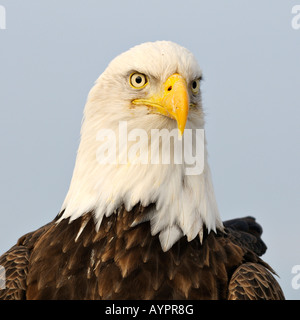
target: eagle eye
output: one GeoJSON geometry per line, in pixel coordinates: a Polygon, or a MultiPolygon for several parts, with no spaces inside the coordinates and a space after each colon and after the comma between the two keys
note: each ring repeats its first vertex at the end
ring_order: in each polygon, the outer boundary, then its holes
{"type": "Polygon", "coordinates": [[[192,81],[191,85],[191,89],[193,94],[197,94],[199,92],[200,88],[200,79],[195,79],[197,80],[192,81]]]}
{"type": "Polygon", "coordinates": [[[129,82],[131,86],[135,89],[141,89],[145,87],[148,83],[148,79],[147,79],[146,75],[145,75],[141,73],[132,73],[129,78],[129,82]]]}

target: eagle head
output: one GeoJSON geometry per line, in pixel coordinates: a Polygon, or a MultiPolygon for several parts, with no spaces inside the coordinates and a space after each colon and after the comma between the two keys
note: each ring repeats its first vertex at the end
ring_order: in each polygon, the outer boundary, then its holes
{"type": "Polygon", "coordinates": [[[219,216],[206,154],[206,145],[204,137],[204,114],[202,109],[200,83],[202,76],[202,72],[193,54],[184,47],[169,41],[145,42],[134,47],[115,58],[97,80],[89,94],[85,108],[81,131],[81,138],[71,184],[63,205],[60,220],[68,217],[71,221],[89,212],[93,212],[96,228],[100,228],[103,217],[118,213],[118,209],[124,206],[128,212],[137,204],[150,208],[143,221],[150,221],[152,235],[158,234],[164,251],[168,250],[180,237],[186,236],[189,241],[202,234],[204,225],[209,230],[222,229],[222,222],[219,216]],[[195,170],[195,163],[202,170],[195,170]]]}

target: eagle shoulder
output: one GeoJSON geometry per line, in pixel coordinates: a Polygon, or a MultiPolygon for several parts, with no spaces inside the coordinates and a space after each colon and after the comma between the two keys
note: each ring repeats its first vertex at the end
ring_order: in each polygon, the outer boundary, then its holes
{"type": "Polygon", "coordinates": [[[244,263],[236,269],[231,278],[228,288],[228,300],[284,300],[285,298],[281,288],[276,280],[271,273],[267,268],[260,264],[256,263],[244,263]]]}
{"type": "Polygon", "coordinates": [[[26,234],[19,239],[16,244],[1,256],[0,257],[0,278],[3,284],[4,284],[4,288],[0,288],[0,300],[21,300],[26,299],[26,291],[27,287],[26,282],[28,271],[28,267],[31,254],[33,248],[36,242],[40,237],[52,224],[51,222],[35,231],[26,234]]]}
{"type": "Polygon", "coordinates": [[[224,222],[227,237],[229,238],[231,242],[237,245],[244,250],[245,254],[244,255],[243,263],[235,269],[230,279],[228,287],[228,300],[284,300],[285,298],[281,288],[272,273],[276,274],[274,270],[265,262],[258,257],[266,253],[267,247],[261,238],[262,232],[262,227],[256,222],[255,218],[248,216],[248,217],[233,219],[224,222]],[[256,256],[256,260],[252,258],[256,256]]]}
{"type": "Polygon", "coordinates": [[[232,220],[227,220],[223,222],[226,232],[231,241],[240,246],[247,249],[252,251],[259,256],[261,256],[266,252],[267,248],[266,244],[264,242],[261,237],[263,230],[260,224],[256,222],[255,218],[248,215],[247,217],[231,219],[232,220]]]}
{"type": "Polygon", "coordinates": [[[4,286],[3,288],[0,288],[0,300],[20,300],[25,299],[26,287],[26,278],[28,269],[28,265],[30,253],[27,247],[15,245],[13,247],[0,257],[0,262],[1,268],[0,277],[4,286]]]}

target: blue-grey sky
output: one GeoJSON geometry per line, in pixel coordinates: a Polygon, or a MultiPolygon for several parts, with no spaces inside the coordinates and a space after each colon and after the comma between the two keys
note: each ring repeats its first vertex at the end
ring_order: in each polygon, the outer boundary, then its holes
{"type": "Polygon", "coordinates": [[[300,147],[300,30],[292,28],[292,7],[300,2],[276,0],[263,1],[253,0],[204,1],[200,0],[131,1],[67,0],[0,0],[6,12],[6,30],[0,30],[0,178],[0,254],[10,248],[20,236],[39,227],[53,219],[59,211],[69,186],[77,151],[82,114],[87,95],[95,80],[115,56],[135,45],[146,41],[171,40],[184,46],[193,52],[203,70],[204,78],[202,85],[203,102],[206,115],[206,136],[208,143],[209,158],[219,209],[224,220],[245,215],[254,215],[264,228],[263,238],[269,249],[263,258],[274,268],[280,277],[279,281],[288,299],[300,299],[300,291],[292,288],[292,267],[300,264],[299,236],[300,220],[300,147]]]}

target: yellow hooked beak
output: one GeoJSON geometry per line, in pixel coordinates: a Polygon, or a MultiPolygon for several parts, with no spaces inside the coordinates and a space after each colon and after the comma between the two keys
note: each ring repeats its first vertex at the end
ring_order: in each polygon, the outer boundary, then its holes
{"type": "Polygon", "coordinates": [[[172,74],[166,81],[163,86],[162,90],[158,93],[149,98],[145,99],[136,99],[131,102],[135,105],[145,105],[151,108],[153,112],[161,114],[177,121],[178,128],[181,136],[182,136],[185,128],[186,123],[189,110],[189,97],[186,82],[182,76],[178,74],[172,74]]]}

